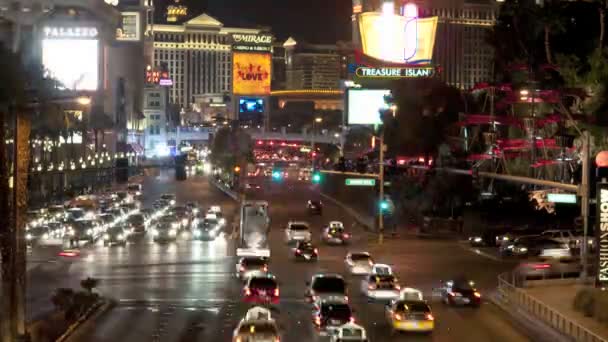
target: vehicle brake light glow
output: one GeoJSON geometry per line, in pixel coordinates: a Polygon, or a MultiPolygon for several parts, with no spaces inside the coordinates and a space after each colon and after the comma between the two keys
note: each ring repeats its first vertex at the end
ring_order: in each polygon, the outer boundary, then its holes
{"type": "Polygon", "coordinates": [[[240,270],[241,272],[245,272],[245,267],[244,266],[240,266],[240,270]]]}
{"type": "Polygon", "coordinates": [[[355,318],[351,316],[350,318],[350,322],[353,323],[355,322],[355,318]]]}
{"type": "Polygon", "coordinates": [[[314,253],[317,254],[318,254],[318,249],[316,248],[314,248],[314,253]]]}
{"type": "Polygon", "coordinates": [[[264,272],[268,272],[268,267],[266,264],[263,268],[264,272]]]}
{"type": "Polygon", "coordinates": [[[343,236],[343,238],[348,238],[351,236],[347,233],[345,233],[341,236],[343,236]]]}
{"type": "Polygon", "coordinates": [[[279,297],[280,292],[279,289],[280,288],[276,288],[274,291],[274,295],[275,297],[279,297]]]}
{"type": "Polygon", "coordinates": [[[426,315],[426,319],[432,321],[434,320],[434,316],[432,314],[428,313],[426,315]]]}
{"type": "Polygon", "coordinates": [[[64,257],[74,257],[78,255],[78,253],[74,251],[62,251],[57,255],[64,257]]]}
{"type": "Polygon", "coordinates": [[[370,284],[369,286],[368,284],[368,289],[370,290],[374,290],[376,289],[376,285],[372,284],[370,284]]]}
{"type": "Polygon", "coordinates": [[[551,267],[551,265],[549,264],[534,264],[532,267],[537,270],[540,269],[547,269],[551,267]]]}
{"type": "Polygon", "coordinates": [[[319,316],[315,316],[315,324],[320,326],[321,324],[321,320],[319,316]]]}
{"type": "Polygon", "coordinates": [[[301,250],[300,249],[296,249],[295,253],[296,251],[296,254],[300,254],[301,252],[301,250]]]}
{"type": "Polygon", "coordinates": [[[403,319],[402,315],[401,315],[397,313],[393,314],[394,319],[399,321],[403,319]]]}
{"type": "Polygon", "coordinates": [[[245,295],[247,296],[251,296],[251,291],[248,287],[246,288],[245,289],[245,295]]]}
{"type": "Polygon", "coordinates": [[[482,295],[478,292],[474,292],[473,295],[478,298],[482,297],[480,296],[482,295]]]}

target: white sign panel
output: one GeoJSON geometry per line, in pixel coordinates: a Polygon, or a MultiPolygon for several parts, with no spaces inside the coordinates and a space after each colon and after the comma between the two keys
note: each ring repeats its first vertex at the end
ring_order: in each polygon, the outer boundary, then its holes
{"type": "Polygon", "coordinates": [[[140,12],[122,12],[121,15],[122,15],[119,28],[117,28],[116,33],[116,39],[120,41],[140,41],[140,12]]]}
{"type": "Polygon", "coordinates": [[[42,44],[43,64],[48,76],[58,80],[66,89],[92,91],[97,90],[98,86],[99,60],[99,41],[95,39],[43,39],[42,44]]]}
{"type": "Polygon", "coordinates": [[[391,90],[361,89],[348,89],[347,100],[347,105],[348,125],[369,125],[382,124],[380,117],[380,109],[386,109],[387,107],[384,97],[391,94],[391,90]]]}

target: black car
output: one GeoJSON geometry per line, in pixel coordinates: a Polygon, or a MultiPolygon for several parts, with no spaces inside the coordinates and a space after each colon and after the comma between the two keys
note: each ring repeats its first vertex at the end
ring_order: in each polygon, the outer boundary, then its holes
{"type": "Polygon", "coordinates": [[[103,242],[104,246],[108,246],[113,244],[120,245],[126,245],[129,234],[126,224],[120,224],[115,226],[114,226],[107,229],[103,237],[103,242]]]}
{"type": "Polygon", "coordinates": [[[474,281],[460,277],[453,280],[450,280],[443,282],[441,290],[441,296],[442,300],[445,304],[454,306],[459,305],[469,305],[475,307],[479,307],[481,303],[481,294],[476,290],[474,281]]]}
{"type": "Polygon", "coordinates": [[[334,329],[347,323],[354,321],[351,308],[347,302],[340,300],[329,299],[327,300],[322,300],[314,305],[313,322],[315,327],[318,332],[325,332],[331,329],[334,329]]]}
{"type": "Polygon", "coordinates": [[[127,219],[130,231],[134,233],[141,234],[146,232],[147,231],[147,227],[145,218],[143,214],[139,213],[140,214],[135,214],[131,216],[127,219]]]}
{"type": "Polygon", "coordinates": [[[216,219],[195,219],[192,224],[192,230],[193,238],[199,240],[206,240],[208,241],[213,240],[219,235],[220,231],[220,225],[216,219]]]}
{"type": "Polygon", "coordinates": [[[41,225],[29,229],[26,234],[26,241],[27,245],[34,245],[44,240],[49,239],[51,231],[47,225],[41,225]]]}
{"type": "Polygon", "coordinates": [[[309,214],[314,215],[322,215],[323,207],[323,203],[319,200],[309,200],[307,203],[307,210],[309,214]]]}
{"type": "Polygon", "coordinates": [[[294,256],[297,260],[312,261],[317,261],[318,257],[318,250],[311,242],[305,241],[299,241],[294,251],[294,256]]]}

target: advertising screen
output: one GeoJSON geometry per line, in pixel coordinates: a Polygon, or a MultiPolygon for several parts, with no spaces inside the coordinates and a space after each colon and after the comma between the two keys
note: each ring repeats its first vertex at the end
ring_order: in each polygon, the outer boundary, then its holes
{"type": "Polygon", "coordinates": [[[421,18],[408,18],[404,16],[396,15],[392,15],[388,16],[382,13],[376,12],[368,12],[360,15],[359,24],[362,48],[364,54],[377,59],[394,63],[430,63],[432,59],[438,19],[437,17],[421,18]]]}
{"type": "Polygon", "coordinates": [[[99,64],[98,60],[99,48],[99,41],[96,39],[44,39],[42,42],[43,65],[49,76],[59,81],[65,88],[75,90],[86,90],[88,91],[97,90],[98,84],[98,74],[99,64]]]}
{"type": "Polygon", "coordinates": [[[381,124],[379,110],[387,108],[384,97],[391,94],[391,90],[363,89],[348,89],[347,98],[347,107],[348,125],[368,125],[381,124]]]}
{"type": "Polygon", "coordinates": [[[120,25],[116,32],[116,39],[122,41],[140,41],[140,13],[136,12],[122,12],[121,15],[120,25]]]}
{"type": "Polygon", "coordinates": [[[264,111],[264,103],[263,99],[257,98],[241,98],[239,101],[239,112],[242,113],[263,113],[264,111]]]}
{"type": "Polygon", "coordinates": [[[245,53],[233,52],[233,93],[239,95],[266,95],[270,94],[271,86],[271,55],[264,53],[245,53]]]}

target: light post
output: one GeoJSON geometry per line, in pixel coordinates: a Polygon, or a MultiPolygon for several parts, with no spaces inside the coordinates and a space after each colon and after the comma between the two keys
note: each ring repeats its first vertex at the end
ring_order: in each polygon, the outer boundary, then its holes
{"type": "Polygon", "coordinates": [[[318,124],[322,123],[323,119],[321,117],[316,117],[312,122],[311,145],[312,167],[314,168],[315,166],[315,157],[316,153],[315,148],[315,140],[316,128],[316,124],[318,124]]]}

